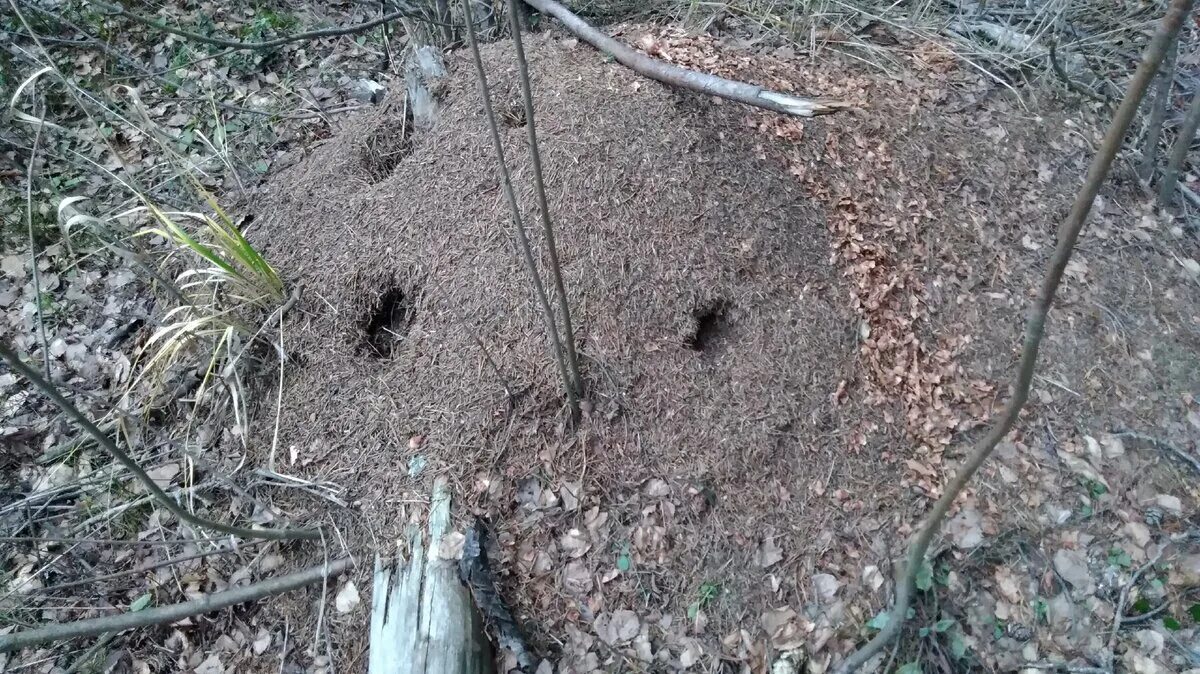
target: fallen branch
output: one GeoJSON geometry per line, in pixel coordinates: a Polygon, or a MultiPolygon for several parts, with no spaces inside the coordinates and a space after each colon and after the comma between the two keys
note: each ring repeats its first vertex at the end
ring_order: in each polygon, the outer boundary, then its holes
{"type": "Polygon", "coordinates": [[[854,107],[848,103],[828,100],[806,98],[769,90],[752,84],[727,79],[679,67],[640,53],[595,28],[554,0],[523,0],[526,4],[559,20],[570,33],[610,56],[618,62],[641,75],[665,84],[706,94],[785,114],[807,117],[828,114],[854,107]]]}
{"type": "Polygon", "coordinates": [[[252,584],[208,595],[189,601],[166,606],[66,623],[62,623],[0,636],[0,653],[13,651],[34,645],[127,630],[151,625],[170,624],[186,618],[257,600],[317,583],[329,577],[339,575],[353,566],[351,558],[343,558],[334,562],[252,584]]]}
{"type": "MultiPolygon", "coordinates": [[[[236,548],[231,547],[215,550],[202,551],[196,553],[162,560],[152,563],[103,575],[90,577],[78,580],[36,589],[37,593],[47,595],[72,588],[90,585],[148,572],[188,561],[209,557],[216,557],[226,553],[235,552],[236,548]]],[[[256,545],[261,541],[253,541],[239,546],[244,548],[256,545]]]]}
{"type": "Polygon", "coordinates": [[[1064,68],[1057,56],[1057,43],[1051,42],[1048,48],[1048,55],[1053,71],[1064,83],[1071,91],[1101,103],[1109,103],[1109,99],[1106,97],[1093,91],[1087,87],[1074,81],[1064,68]]]}
{"type": "Polygon", "coordinates": [[[940,528],[953,503],[998,444],[1011,430],[1027,400],[1048,315],[1064,273],[1087,216],[1120,148],[1139,106],[1165,55],[1167,49],[1192,7],[1193,0],[1172,0],[1116,112],[1066,220],[1059,228],[1057,244],[1025,328],[1025,335],[1013,394],[1001,417],[973,447],[966,460],[932,508],[909,548],[904,565],[899,567],[893,608],[886,626],[869,642],[846,658],[838,669],[839,674],[855,672],[880,652],[900,631],[905,622],[917,575],[933,538],[940,528]]]}
{"type": "Polygon", "coordinates": [[[397,3],[401,8],[372,20],[350,26],[307,31],[260,42],[248,42],[212,37],[170,25],[162,21],[135,13],[117,5],[99,0],[92,0],[92,4],[115,14],[153,28],[198,42],[238,50],[262,50],[278,47],[293,42],[362,33],[376,27],[404,17],[421,17],[421,12],[418,7],[404,3],[397,3]]]}
{"type": "Polygon", "coordinates": [[[1152,436],[1134,431],[1118,431],[1113,434],[1119,437],[1129,438],[1136,441],[1144,443],[1161,451],[1168,452],[1180,460],[1188,464],[1200,475],[1200,459],[1169,443],[1152,436]]]}

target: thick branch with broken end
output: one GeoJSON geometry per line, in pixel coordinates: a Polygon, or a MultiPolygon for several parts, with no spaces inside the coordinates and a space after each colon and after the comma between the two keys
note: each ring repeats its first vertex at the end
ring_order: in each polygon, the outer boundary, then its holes
{"type": "Polygon", "coordinates": [[[806,117],[829,114],[854,107],[848,103],[830,100],[806,98],[773,91],[751,84],[727,79],[679,67],[640,53],[595,28],[554,0],[523,0],[526,4],[559,20],[568,31],[637,73],[665,84],[706,94],[785,114],[806,117]]]}
{"type": "Polygon", "coordinates": [[[1015,423],[1027,399],[1048,314],[1085,220],[1121,146],[1126,133],[1169,45],[1192,7],[1193,0],[1173,0],[1130,83],[1128,91],[1117,110],[1069,215],[1059,229],[1057,245],[1026,327],[1024,343],[1013,394],[1001,418],[972,449],[966,461],[946,487],[942,496],[934,505],[909,548],[904,565],[899,568],[895,599],[887,625],[869,642],[846,658],[838,669],[839,674],[855,672],[880,652],[902,629],[915,585],[916,576],[930,545],[956,498],[1015,423]]]}

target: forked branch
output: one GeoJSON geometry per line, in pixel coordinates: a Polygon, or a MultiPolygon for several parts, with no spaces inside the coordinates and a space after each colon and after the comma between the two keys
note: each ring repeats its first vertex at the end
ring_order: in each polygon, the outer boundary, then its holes
{"type": "Polygon", "coordinates": [[[939,530],[954,501],[994,449],[1014,425],[1027,399],[1048,314],[1086,218],[1120,148],[1139,106],[1171,43],[1192,6],[1194,0],[1172,0],[1167,12],[1147,49],[1090,167],[1084,183],[1065,222],[1059,228],[1057,245],[1028,320],[1013,394],[1002,416],[973,447],[965,463],[946,487],[942,496],[934,505],[909,548],[904,565],[898,569],[895,599],[887,624],[875,637],[845,660],[838,670],[840,674],[855,672],[878,653],[898,635],[905,621],[916,578],[933,537],[939,530]]]}

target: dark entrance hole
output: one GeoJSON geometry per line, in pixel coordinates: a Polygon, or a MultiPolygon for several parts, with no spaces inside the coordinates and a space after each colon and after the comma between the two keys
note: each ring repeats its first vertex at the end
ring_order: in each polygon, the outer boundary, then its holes
{"type": "Polygon", "coordinates": [[[731,334],[732,326],[727,316],[729,305],[723,301],[717,301],[700,307],[693,312],[694,329],[685,339],[685,346],[695,351],[703,353],[710,353],[720,347],[731,334]]]}
{"type": "Polygon", "coordinates": [[[522,101],[514,98],[501,108],[499,115],[503,123],[510,128],[520,128],[526,125],[526,118],[525,109],[522,101]]]}
{"type": "Polygon", "coordinates": [[[390,359],[400,352],[415,314],[415,307],[409,294],[396,287],[392,287],[385,292],[363,321],[364,350],[370,356],[383,359],[390,359]]]}
{"type": "Polygon", "coordinates": [[[389,177],[400,163],[403,158],[411,152],[413,145],[412,139],[413,121],[411,114],[406,112],[405,117],[399,120],[389,117],[367,136],[361,150],[363,165],[372,182],[379,183],[389,177]]]}

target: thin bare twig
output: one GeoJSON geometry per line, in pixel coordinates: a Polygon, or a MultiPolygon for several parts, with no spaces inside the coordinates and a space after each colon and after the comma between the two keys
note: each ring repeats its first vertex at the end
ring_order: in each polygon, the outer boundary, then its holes
{"type": "Polygon", "coordinates": [[[501,185],[512,215],[517,240],[534,288],[537,299],[542,311],[554,357],[558,365],[566,393],[572,419],[578,418],[579,405],[573,380],[570,374],[554,313],[549,301],[532,252],[532,248],[522,219],[504,154],[503,147],[486,77],[478,46],[475,25],[470,0],[464,0],[462,4],[466,20],[468,41],[477,73],[484,111],[497,159],[501,185]]]}
{"type": "Polygon", "coordinates": [[[896,597],[888,624],[869,642],[846,658],[837,670],[843,674],[855,672],[884,648],[900,631],[905,621],[918,572],[931,542],[956,498],[1015,423],[1028,397],[1048,316],[1063,275],[1087,216],[1123,142],[1124,137],[1171,41],[1191,9],[1194,0],[1173,0],[1147,49],[1123,99],[1117,110],[1067,218],[1059,228],[1057,245],[1048,267],[1037,299],[1026,325],[1024,341],[1013,394],[1002,416],[973,447],[966,461],[946,487],[926,518],[909,548],[902,574],[897,580],[896,597]]]}
{"type": "Polygon", "coordinates": [[[316,539],[320,537],[319,529],[252,529],[225,524],[197,516],[171,499],[138,464],[69,401],[51,384],[39,376],[36,371],[23,362],[4,342],[0,341],[0,356],[14,371],[27,379],[95,439],[97,443],[133,474],[151,495],[162,505],[182,520],[197,526],[244,538],[283,539],[316,539]]]}
{"type": "Polygon", "coordinates": [[[256,583],[208,595],[186,602],[138,611],[51,625],[0,636],[0,652],[8,652],[34,645],[108,633],[114,633],[149,625],[168,624],[185,618],[215,611],[231,606],[257,600],[324,581],[330,576],[338,575],[351,568],[352,564],[348,557],[336,561],[256,583]]]}
{"type": "Polygon", "coordinates": [[[47,381],[51,378],[50,356],[43,312],[43,303],[37,257],[38,257],[33,225],[33,213],[32,190],[35,165],[43,129],[45,113],[43,104],[39,118],[41,122],[37,126],[27,169],[26,198],[26,218],[30,251],[30,264],[35,296],[34,303],[42,350],[44,370],[47,381]]]}
{"type": "Polygon", "coordinates": [[[513,38],[518,66],[518,73],[525,113],[525,122],[530,150],[534,186],[554,284],[562,317],[568,367],[572,378],[576,396],[583,397],[583,386],[575,344],[575,337],[569,304],[562,277],[553,225],[550,218],[543,176],[540,151],[537,139],[534,109],[528,65],[522,42],[518,5],[522,0],[509,0],[510,30],[513,38]]]}

